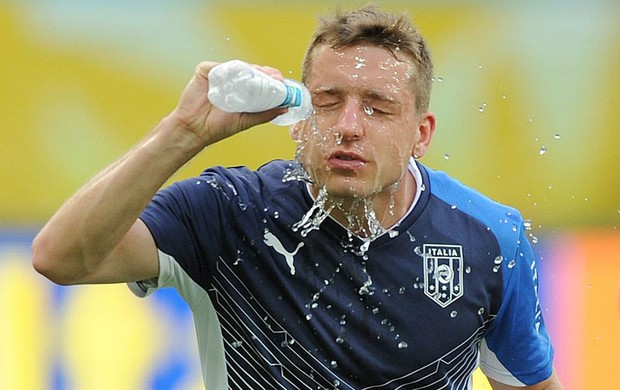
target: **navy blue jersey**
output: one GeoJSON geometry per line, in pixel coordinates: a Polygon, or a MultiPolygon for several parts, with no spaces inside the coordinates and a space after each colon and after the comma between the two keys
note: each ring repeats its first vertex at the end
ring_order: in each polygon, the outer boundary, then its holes
{"type": "Polygon", "coordinates": [[[524,223],[517,210],[498,204],[442,173],[412,162],[421,193],[414,207],[394,228],[373,240],[366,251],[360,249],[365,242],[330,217],[306,236],[294,227],[315,203],[304,181],[282,181],[293,162],[272,161],[254,172],[244,167],[207,169],[200,177],[181,181],[159,192],[141,217],[152,233],[160,254],[160,275],[157,280],[140,282],[141,292],[149,292],[160,287],[175,286],[194,312],[206,388],[261,389],[471,389],[471,374],[479,365],[489,377],[510,385],[535,384],[551,376],[553,352],[538,304],[536,262],[526,237],[524,223]]]}

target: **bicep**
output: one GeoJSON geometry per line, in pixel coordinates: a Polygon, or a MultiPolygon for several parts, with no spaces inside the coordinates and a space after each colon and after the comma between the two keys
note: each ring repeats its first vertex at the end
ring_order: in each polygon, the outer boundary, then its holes
{"type": "Polygon", "coordinates": [[[84,283],[117,283],[144,280],[157,277],[159,273],[159,265],[157,249],[153,236],[145,224],[141,219],[137,219],[119,243],[107,257],[98,270],[89,276],[89,280],[84,283]]]}

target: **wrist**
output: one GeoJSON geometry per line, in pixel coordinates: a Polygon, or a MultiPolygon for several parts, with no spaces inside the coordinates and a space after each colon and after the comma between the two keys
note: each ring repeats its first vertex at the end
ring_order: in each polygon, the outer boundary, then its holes
{"type": "Polygon", "coordinates": [[[156,134],[164,139],[166,147],[177,149],[182,153],[190,156],[190,158],[197,154],[210,144],[208,140],[195,130],[193,126],[185,122],[177,115],[173,112],[161,120],[154,130],[156,134]]]}

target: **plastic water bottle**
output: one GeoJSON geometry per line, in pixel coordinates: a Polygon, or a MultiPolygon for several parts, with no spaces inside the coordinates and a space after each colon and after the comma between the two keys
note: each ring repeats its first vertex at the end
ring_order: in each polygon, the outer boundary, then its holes
{"type": "Polygon", "coordinates": [[[287,79],[283,82],[274,78],[245,62],[238,60],[233,60],[220,64],[211,69],[208,75],[209,83],[208,98],[215,107],[227,112],[260,112],[279,107],[288,107],[288,111],[272,120],[275,125],[287,126],[308,118],[312,112],[311,96],[307,88],[302,84],[296,81],[287,79]]]}

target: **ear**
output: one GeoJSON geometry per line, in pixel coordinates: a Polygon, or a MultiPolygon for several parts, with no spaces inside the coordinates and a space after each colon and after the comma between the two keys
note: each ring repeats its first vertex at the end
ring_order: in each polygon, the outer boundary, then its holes
{"type": "Polygon", "coordinates": [[[422,114],[421,113],[417,129],[418,134],[418,138],[415,143],[413,147],[412,154],[415,158],[420,158],[424,156],[427,152],[429,150],[433,135],[435,130],[436,122],[435,114],[431,112],[426,112],[422,114]]]}
{"type": "Polygon", "coordinates": [[[289,127],[289,133],[291,137],[294,142],[298,143],[301,141],[302,131],[305,121],[306,120],[295,123],[289,127]]]}

